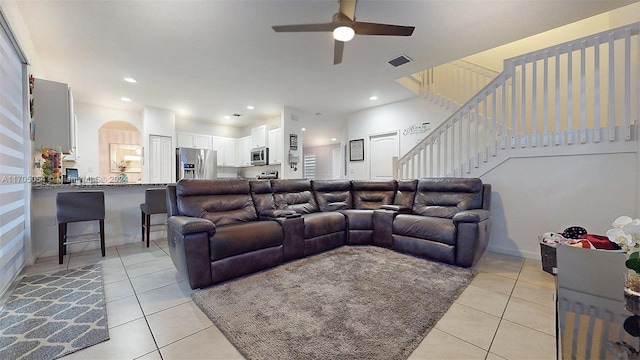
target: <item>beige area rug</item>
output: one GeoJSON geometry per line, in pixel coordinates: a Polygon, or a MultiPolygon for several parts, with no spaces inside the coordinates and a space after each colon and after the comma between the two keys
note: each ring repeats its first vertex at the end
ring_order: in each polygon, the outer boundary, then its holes
{"type": "Polygon", "coordinates": [[[90,265],[46,274],[27,276],[21,279],[0,313],[0,360],[26,359],[55,359],[104,341],[109,339],[103,286],[102,269],[101,265],[90,265]]]}
{"type": "Polygon", "coordinates": [[[249,359],[406,359],[415,349],[475,276],[475,271],[416,258],[378,247],[362,246],[346,246],[193,293],[193,299],[243,355],[249,359]]]}

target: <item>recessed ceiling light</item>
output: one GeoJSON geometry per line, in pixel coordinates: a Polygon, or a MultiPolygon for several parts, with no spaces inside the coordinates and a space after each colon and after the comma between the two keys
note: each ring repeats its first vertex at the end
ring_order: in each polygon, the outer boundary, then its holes
{"type": "Polygon", "coordinates": [[[231,117],[227,115],[228,116],[224,116],[224,119],[230,119],[231,117]]]}
{"type": "Polygon", "coordinates": [[[123,101],[127,102],[131,102],[132,100],[130,98],[126,97],[121,97],[120,99],[123,101]]]}
{"type": "Polygon", "coordinates": [[[129,77],[125,77],[124,79],[126,82],[133,83],[137,83],[137,81],[133,78],[129,77]]]}
{"type": "Polygon", "coordinates": [[[251,110],[255,109],[254,108],[254,106],[250,105],[249,105],[245,107],[248,109],[251,110]]]}
{"type": "Polygon", "coordinates": [[[306,131],[306,128],[303,127],[302,129],[301,127],[301,131],[306,131]]]}
{"type": "Polygon", "coordinates": [[[330,139],[333,141],[337,141],[337,139],[335,138],[330,139]]]}
{"type": "Polygon", "coordinates": [[[376,100],[379,98],[376,96],[371,96],[370,95],[369,100],[373,100],[371,101],[376,100]]]}

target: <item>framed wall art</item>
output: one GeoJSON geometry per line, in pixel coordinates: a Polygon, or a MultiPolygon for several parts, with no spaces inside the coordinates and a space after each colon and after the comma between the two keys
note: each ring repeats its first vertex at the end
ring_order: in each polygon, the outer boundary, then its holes
{"type": "Polygon", "coordinates": [[[350,140],[349,143],[350,157],[350,161],[364,161],[364,139],[358,139],[356,140],[350,140]]]}

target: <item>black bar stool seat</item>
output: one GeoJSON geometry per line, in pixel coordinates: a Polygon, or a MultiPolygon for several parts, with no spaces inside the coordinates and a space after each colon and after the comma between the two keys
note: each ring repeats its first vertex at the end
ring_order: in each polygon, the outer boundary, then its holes
{"type": "Polygon", "coordinates": [[[140,205],[141,213],[141,218],[142,240],[144,242],[146,237],[146,246],[149,247],[149,238],[151,225],[162,225],[160,224],[151,224],[151,215],[167,213],[166,196],[166,191],[163,187],[162,189],[147,189],[145,192],[145,203],[140,205]]]}
{"type": "Polygon", "coordinates": [[[104,221],[105,215],[104,192],[98,191],[91,191],[89,192],[60,192],[56,194],[56,206],[58,229],[59,255],[59,264],[63,264],[63,256],[66,255],[66,245],[70,244],[87,242],[92,241],[100,241],[101,245],[102,256],[105,257],[104,221]],[[100,233],[92,233],[67,235],[67,224],[77,222],[94,221],[99,221],[100,233]],[[68,239],[85,237],[99,234],[99,238],[71,241],[68,239]]]}

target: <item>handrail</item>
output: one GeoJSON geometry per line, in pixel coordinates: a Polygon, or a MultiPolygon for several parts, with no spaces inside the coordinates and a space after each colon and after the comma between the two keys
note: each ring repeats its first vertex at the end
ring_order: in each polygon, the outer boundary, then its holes
{"type": "Polygon", "coordinates": [[[535,51],[504,60],[504,70],[457,109],[441,124],[397,161],[396,176],[402,177],[403,168],[406,176],[415,177],[416,166],[426,172],[426,168],[438,167],[437,174],[456,174],[459,167],[463,176],[464,162],[468,162],[467,173],[471,170],[472,160],[478,168],[481,156],[481,144],[484,149],[484,162],[488,162],[490,142],[493,148],[492,155],[496,156],[498,150],[567,144],[587,143],[586,71],[593,71],[596,75],[589,74],[594,80],[594,108],[589,115],[594,117],[593,143],[601,142],[600,123],[600,109],[609,108],[606,132],[609,141],[615,141],[617,128],[615,120],[617,114],[624,115],[624,140],[631,140],[630,100],[631,86],[630,66],[631,37],[639,34],[640,23],[634,23],[535,51]],[[614,49],[619,39],[624,41],[624,64],[623,75],[616,77],[615,63],[617,58],[614,49]],[[604,100],[600,98],[601,83],[600,76],[601,66],[609,68],[604,100]],[[622,109],[614,109],[616,97],[616,85],[624,92],[622,109]],[[587,48],[592,48],[595,65],[590,68],[585,65],[587,48]],[[603,43],[608,46],[608,56],[600,63],[600,47],[603,43]],[[579,122],[573,123],[574,102],[579,111],[579,122]],[[580,76],[573,81],[572,65],[580,69],[580,76]],[[574,139],[574,124],[580,126],[578,139],[574,139]],[[575,65],[572,56],[576,53],[580,63],[575,65]],[[543,127],[542,134],[537,129],[539,123],[543,127]],[[555,119],[555,124],[548,123],[550,119],[555,119]],[[568,121],[561,124],[560,117],[568,121]],[[543,135],[540,143],[538,135],[543,135]],[[600,102],[606,102],[602,108],[600,102]],[[549,110],[554,110],[550,117],[549,110]],[[572,91],[576,87],[575,95],[572,91]]]}

